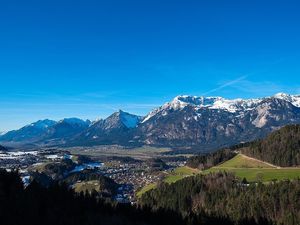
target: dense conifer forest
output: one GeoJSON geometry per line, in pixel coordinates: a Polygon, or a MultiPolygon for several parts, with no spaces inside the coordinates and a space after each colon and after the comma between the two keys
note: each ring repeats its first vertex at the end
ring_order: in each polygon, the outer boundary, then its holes
{"type": "Polygon", "coordinates": [[[193,168],[206,169],[215,166],[232,158],[238,153],[235,152],[240,152],[251,157],[265,161],[281,167],[300,166],[300,125],[288,125],[278,130],[273,132],[265,138],[260,140],[244,143],[239,144],[226,149],[221,149],[217,151],[207,154],[203,154],[194,156],[189,158],[187,162],[188,166],[193,168]]]}
{"type": "Polygon", "coordinates": [[[140,204],[155,209],[166,209],[173,210],[192,220],[196,220],[203,215],[230,221],[235,224],[253,224],[298,225],[300,220],[300,180],[275,182],[269,184],[257,183],[248,184],[246,180],[240,181],[233,175],[224,172],[206,175],[199,175],[189,177],[172,184],[161,183],[156,189],[148,191],[141,197],[140,204]]]}
{"type": "Polygon", "coordinates": [[[237,154],[231,149],[224,149],[211,153],[207,154],[203,154],[190,157],[187,162],[187,166],[192,167],[190,168],[207,169],[214,166],[219,164],[232,158],[237,154]]]}
{"type": "Polygon", "coordinates": [[[243,148],[242,153],[261,160],[266,161],[275,165],[284,167],[293,166],[300,166],[300,125],[288,125],[268,135],[265,139],[252,142],[248,148],[243,148]]]}
{"type": "Polygon", "coordinates": [[[118,204],[111,202],[106,202],[100,198],[98,198],[96,193],[83,193],[77,194],[66,186],[62,185],[54,184],[48,187],[44,187],[33,181],[28,187],[24,189],[23,184],[17,172],[7,172],[1,169],[0,174],[0,224],[7,225],[18,225],[22,224],[41,225],[39,224],[48,225],[110,225],[150,225],[163,224],[182,225],[187,224],[180,215],[173,211],[165,210],[153,211],[146,207],[141,209],[125,204],[118,204]]]}
{"type": "MultiPolygon", "coordinates": [[[[300,179],[295,180],[275,181],[267,183],[248,183],[246,179],[242,180],[227,172],[210,173],[187,177],[175,183],[170,184],[162,182],[158,184],[156,188],[149,191],[142,195],[136,206],[125,204],[118,204],[96,192],[76,193],[70,187],[70,183],[79,178],[85,180],[96,179],[101,181],[102,185],[113,191],[118,185],[109,179],[95,174],[75,173],[60,182],[50,181],[48,175],[37,173],[33,177],[33,181],[25,188],[17,171],[8,172],[0,169],[0,218],[1,224],[9,225],[30,224],[94,225],[107,225],[111,224],[118,225],[136,224],[149,225],[165,224],[180,225],[213,225],[217,224],[228,225],[299,225],[300,217],[300,179]]],[[[264,160],[280,166],[295,166],[300,164],[300,125],[290,125],[270,134],[266,139],[240,145],[227,149],[223,149],[207,155],[201,155],[192,157],[188,160],[187,165],[194,168],[205,169],[215,166],[234,157],[238,151],[256,158],[264,160]]],[[[61,166],[73,168],[74,166],[66,160],[60,167],[48,166],[47,170],[61,171],[61,166]]]]}
{"type": "Polygon", "coordinates": [[[265,185],[261,184],[248,186],[244,183],[238,182],[233,175],[224,173],[212,174],[205,176],[188,177],[171,185],[165,184],[159,185],[157,189],[150,191],[143,195],[138,206],[133,206],[125,204],[119,204],[102,199],[95,193],[83,193],[77,194],[65,185],[55,184],[45,188],[34,181],[25,189],[18,173],[0,170],[0,218],[1,224],[9,225],[30,224],[85,225],[157,225],[162,224],[169,225],[214,225],[218,224],[227,225],[250,225],[277,224],[296,225],[300,218],[300,181],[289,181],[265,185]]]}

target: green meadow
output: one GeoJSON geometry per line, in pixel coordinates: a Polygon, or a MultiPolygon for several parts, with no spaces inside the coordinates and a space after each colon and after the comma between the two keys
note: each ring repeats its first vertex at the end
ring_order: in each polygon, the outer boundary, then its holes
{"type": "MultiPolygon", "coordinates": [[[[170,184],[189,176],[195,175],[200,173],[205,174],[222,171],[232,172],[238,177],[242,179],[245,178],[250,182],[255,182],[259,181],[264,182],[268,182],[277,180],[294,179],[300,178],[300,167],[277,167],[268,163],[263,162],[243,155],[239,154],[231,159],[219,165],[206,170],[202,171],[185,166],[183,167],[179,167],[170,172],[166,176],[163,181],[170,184]]],[[[153,183],[146,186],[139,191],[136,195],[139,197],[144,193],[156,187],[157,184],[153,183]]]]}
{"type": "Polygon", "coordinates": [[[277,167],[261,161],[250,158],[240,154],[234,157],[234,158],[223,163],[219,165],[204,171],[204,173],[216,172],[221,171],[226,171],[234,173],[237,177],[244,178],[251,182],[259,181],[266,182],[275,181],[273,180],[295,179],[300,178],[300,167],[277,167]]]}
{"type": "MultiPolygon", "coordinates": [[[[174,169],[174,170],[167,174],[163,181],[170,184],[182,179],[188,176],[190,176],[198,174],[200,171],[197,169],[195,169],[185,166],[181,167],[179,167],[174,169]]],[[[152,183],[152,184],[147,185],[137,192],[137,197],[139,197],[144,193],[156,187],[157,184],[156,183],[152,183]]]]}

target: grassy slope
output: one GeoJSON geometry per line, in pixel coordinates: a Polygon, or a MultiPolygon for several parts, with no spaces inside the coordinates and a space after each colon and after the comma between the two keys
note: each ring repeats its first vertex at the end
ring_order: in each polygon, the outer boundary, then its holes
{"type": "Polygon", "coordinates": [[[156,183],[152,183],[148,185],[147,185],[141,189],[141,190],[136,193],[136,196],[139,198],[140,197],[146,192],[154,188],[156,188],[157,183],[156,185],[156,183]]]}
{"type": "Polygon", "coordinates": [[[295,179],[300,177],[300,168],[295,167],[285,168],[277,168],[269,164],[259,161],[260,160],[251,159],[239,154],[232,159],[225,162],[224,163],[204,171],[204,173],[222,171],[229,171],[235,173],[235,175],[241,178],[245,178],[249,181],[256,181],[260,180],[264,182],[268,182],[277,179],[277,180],[290,179],[295,179]]]}
{"type": "Polygon", "coordinates": [[[92,181],[88,181],[74,184],[74,186],[73,186],[75,191],[77,192],[81,192],[81,191],[85,192],[86,191],[91,192],[93,190],[100,191],[101,189],[100,184],[98,180],[90,180],[92,181]]]}
{"type": "Polygon", "coordinates": [[[71,152],[71,154],[78,155],[84,155],[88,156],[92,158],[103,157],[109,157],[113,156],[124,157],[131,157],[137,159],[142,159],[140,160],[151,158],[156,158],[160,155],[167,152],[172,151],[168,148],[159,148],[147,146],[139,147],[130,149],[126,149],[119,146],[96,146],[92,147],[79,147],[67,148],[65,149],[71,152]]]}
{"type": "MultiPolygon", "coordinates": [[[[183,167],[179,167],[175,169],[170,173],[167,175],[163,181],[167,183],[173,183],[188,176],[194,175],[200,172],[199,170],[185,166],[183,167]]],[[[156,183],[152,183],[142,188],[141,190],[137,192],[137,197],[139,197],[144,193],[156,187],[156,183]]]]}
{"type": "MultiPolygon", "coordinates": [[[[240,154],[231,159],[217,166],[211,168],[202,172],[205,174],[206,173],[222,171],[227,171],[235,173],[235,175],[241,178],[241,179],[245,177],[248,181],[259,181],[268,182],[274,180],[295,179],[299,177],[300,179],[300,167],[279,168],[268,163],[263,162],[259,160],[253,159],[245,156],[240,154]]],[[[185,167],[179,167],[170,173],[165,177],[164,182],[173,183],[185,177],[198,174],[201,171],[194,169],[184,166],[185,167]]],[[[156,184],[150,184],[141,189],[137,194],[138,197],[147,191],[152,189],[156,187],[156,184]]]]}
{"type": "Polygon", "coordinates": [[[173,183],[185,177],[197,174],[198,172],[199,174],[199,170],[195,169],[185,166],[183,167],[179,167],[175,169],[169,174],[168,174],[164,180],[164,182],[169,183],[173,183]]]}
{"type": "Polygon", "coordinates": [[[238,155],[231,159],[217,166],[219,168],[272,168],[276,167],[266,163],[259,160],[253,159],[249,157],[247,157],[241,154],[238,154],[238,155]]]}

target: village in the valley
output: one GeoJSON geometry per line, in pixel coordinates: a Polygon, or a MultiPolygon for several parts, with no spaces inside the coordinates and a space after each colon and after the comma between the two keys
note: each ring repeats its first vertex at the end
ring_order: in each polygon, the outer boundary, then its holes
{"type": "Polygon", "coordinates": [[[101,157],[101,160],[86,156],[74,155],[68,151],[52,149],[42,149],[44,150],[26,151],[5,151],[0,152],[0,167],[9,170],[18,170],[25,186],[26,186],[34,179],[46,184],[47,185],[49,180],[66,182],[76,191],[83,192],[96,190],[100,192],[105,192],[112,199],[122,203],[135,203],[136,199],[136,193],[144,187],[150,184],[157,183],[162,180],[167,173],[176,167],[184,165],[185,162],[183,157],[174,158],[166,157],[163,160],[158,158],[151,158],[142,160],[129,157],[101,157]],[[99,182],[103,177],[108,178],[116,185],[111,185],[107,187],[99,182]],[[115,188],[115,191],[105,190],[110,188],[115,188]],[[84,174],[84,176],[76,175],[77,174],[84,174]]]}

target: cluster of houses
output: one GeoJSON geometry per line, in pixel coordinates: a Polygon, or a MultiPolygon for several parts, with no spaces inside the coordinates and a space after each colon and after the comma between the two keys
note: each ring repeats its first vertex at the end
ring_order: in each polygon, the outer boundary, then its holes
{"type": "MultiPolygon", "coordinates": [[[[116,160],[110,160],[95,167],[93,163],[93,169],[97,169],[102,174],[112,179],[120,185],[115,199],[116,201],[124,203],[134,203],[136,200],[136,192],[143,187],[152,183],[156,183],[163,179],[165,169],[158,171],[154,171],[148,163],[144,161],[123,162],[116,160]]],[[[8,170],[18,168],[25,186],[30,182],[30,175],[28,168],[41,165],[50,162],[58,162],[64,159],[69,159],[73,156],[67,152],[50,149],[51,150],[22,152],[0,152],[0,167],[8,170]]],[[[170,167],[175,167],[183,163],[179,161],[177,162],[172,161],[168,163],[170,167]]],[[[86,164],[84,168],[81,165],[74,168],[80,171],[81,167],[86,170],[90,167],[86,164]]]]}

